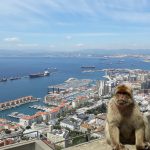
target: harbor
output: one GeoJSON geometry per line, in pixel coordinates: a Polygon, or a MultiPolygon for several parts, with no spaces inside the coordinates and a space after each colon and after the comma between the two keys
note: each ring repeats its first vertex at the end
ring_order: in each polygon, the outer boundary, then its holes
{"type": "Polygon", "coordinates": [[[49,107],[38,105],[32,105],[34,106],[29,106],[29,108],[33,108],[39,110],[45,111],[49,110],[49,107]]]}
{"type": "Polygon", "coordinates": [[[22,117],[29,116],[22,113],[16,112],[12,112],[12,113],[7,116],[14,118],[19,119],[22,117]]]}
{"type": "Polygon", "coordinates": [[[22,97],[15,100],[11,100],[3,103],[0,103],[0,111],[6,110],[7,109],[14,108],[18,106],[22,105],[26,103],[34,102],[39,100],[39,99],[32,96],[25,96],[27,97],[22,97]]]}
{"type": "Polygon", "coordinates": [[[0,111],[0,118],[4,118],[11,121],[16,122],[20,121],[19,120],[19,118],[22,114],[26,116],[35,114],[35,113],[40,110],[37,109],[32,108],[31,110],[30,106],[35,105],[45,106],[44,102],[43,104],[43,99],[29,103],[25,103],[22,105],[18,105],[17,107],[13,107],[9,109],[6,109],[2,111],[0,111]],[[17,114],[12,114],[15,113],[17,114]]]}
{"type": "MultiPolygon", "coordinates": [[[[45,95],[50,91],[49,95],[54,89],[54,97],[56,93],[57,99],[50,95],[47,97],[47,101],[42,100],[32,103],[25,103],[22,105],[18,105],[9,109],[5,109],[2,111],[0,111],[0,118],[6,118],[12,121],[18,121],[18,119],[7,116],[13,112],[17,112],[22,113],[28,115],[32,115],[39,111],[38,109],[32,109],[28,106],[36,105],[47,106],[42,101],[46,102],[46,104],[58,106],[61,104],[61,99],[65,100],[69,102],[73,101],[77,95],[88,95],[88,91],[81,92],[81,90],[73,91],[60,95],[65,89],[68,90],[72,87],[74,88],[78,87],[83,82],[74,80],[74,82],[69,82],[70,86],[64,84],[68,78],[88,79],[97,80],[102,80],[104,75],[106,71],[107,65],[103,63],[104,59],[95,58],[91,58],[89,63],[89,60],[85,58],[57,58],[42,58],[38,59],[28,58],[24,58],[25,63],[22,67],[20,65],[23,59],[17,58],[14,63],[14,59],[9,59],[5,60],[1,59],[1,63],[4,63],[6,66],[9,62],[10,67],[17,66],[18,69],[11,72],[8,68],[7,74],[1,74],[1,77],[5,77],[7,78],[21,76],[21,79],[17,80],[9,80],[6,82],[0,83],[1,99],[1,103],[5,102],[9,100],[14,99],[28,95],[32,95],[35,97],[39,97],[46,99],[45,95]],[[29,74],[41,72],[47,69],[51,66],[56,67],[55,72],[48,77],[44,77],[32,79],[29,79],[29,74]],[[82,73],[81,66],[95,66],[95,69],[99,69],[103,71],[100,71],[88,73],[82,73]],[[71,61],[75,62],[74,68],[72,69],[71,61]],[[39,65],[36,69],[36,66],[37,61],[39,65]],[[60,91],[59,97],[57,95],[60,91]],[[64,62],[61,65],[60,62],[64,62]],[[9,88],[9,93],[8,91],[9,88]]],[[[127,63],[134,64],[133,68],[141,68],[141,60],[137,59],[129,58],[124,58],[125,60],[122,67],[131,69],[131,64],[130,67],[127,63]]],[[[107,58],[106,64],[108,60],[114,64],[111,68],[120,67],[120,65],[117,66],[118,59],[107,58]]],[[[144,67],[148,71],[149,67],[146,62],[144,65],[142,63],[142,68],[144,67]]],[[[90,67],[86,70],[92,70],[90,67]]],[[[6,71],[3,68],[2,72],[6,71]]],[[[86,83],[85,80],[83,83],[86,83]]],[[[82,90],[82,85],[81,88],[82,90]]]]}

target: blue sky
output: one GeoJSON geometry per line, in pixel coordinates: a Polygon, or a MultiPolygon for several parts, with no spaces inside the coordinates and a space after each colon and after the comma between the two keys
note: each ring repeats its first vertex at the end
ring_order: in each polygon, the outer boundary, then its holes
{"type": "Polygon", "coordinates": [[[55,51],[70,51],[84,49],[122,49],[126,48],[131,49],[150,49],[150,1],[148,0],[1,0],[0,5],[0,49],[14,49],[36,51],[40,50],[55,51]]]}

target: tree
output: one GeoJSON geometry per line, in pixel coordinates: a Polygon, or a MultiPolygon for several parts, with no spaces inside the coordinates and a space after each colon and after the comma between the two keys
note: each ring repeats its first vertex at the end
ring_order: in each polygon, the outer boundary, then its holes
{"type": "Polygon", "coordinates": [[[6,134],[10,134],[11,132],[11,130],[7,129],[5,131],[6,134]]]}
{"type": "Polygon", "coordinates": [[[57,116],[57,118],[60,118],[60,113],[58,113],[57,116]]]}
{"type": "Polygon", "coordinates": [[[31,126],[26,126],[26,129],[31,129],[31,126]]]}
{"type": "Polygon", "coordinates": [[[59,129],[60,131],[61,127],[60,125],[56,125],[52,127],[55,129],[59,129]]]}

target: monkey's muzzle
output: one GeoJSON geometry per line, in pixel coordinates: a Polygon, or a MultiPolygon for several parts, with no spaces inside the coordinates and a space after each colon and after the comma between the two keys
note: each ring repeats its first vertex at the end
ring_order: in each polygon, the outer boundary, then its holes
{"type": "Polygon", "coordinates": [[[118,99],[117,104],[123,106],[121,105],[126,105],[128,102],[124,100],[119,100],[118,99]]]}

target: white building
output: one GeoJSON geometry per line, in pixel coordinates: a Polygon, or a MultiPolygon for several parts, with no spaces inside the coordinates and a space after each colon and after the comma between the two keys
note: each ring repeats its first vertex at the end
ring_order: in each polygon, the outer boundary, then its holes
{"type": "Polygon", "coordinates": [[[77,123],[67,119],[64,119],[64,120],[60,122],[60,126],[66,128],[68,128],[73,131],[74,130],[78,128],[77,123]]]}
{"type": "Polygon", "coordinates": [[[47,133],[47,137],[49,141],[50,140],[53,144],[54,143],[61,141],[64,141],[57,144],[55,145],[61,146],[63,148],[67,147],[68,143],[68,140],[67,140],[69,136],[69,131],[67,130],[58,130],[50,128],[51,131],[47,133]]]}
{"type": "Polygon", "coordinates": [[[72,107],[75,108],[79,107],[80,106],[88,101],[88,97],[86,96],[79,96],[74,100],[72,102],[72,107]]]}
{"type": "Polygon", "coordinates": [[[57,118],[58,112],[59,114],[60,109],[61,108],[57,107],[51,110],[50,111],[50,119],[52,119],[52,120],[57,118]]]}
{"type": "Polygon", "coordinates": [[[19,124],[21,125],[27,127],[25,126],[29,126],[36,121],[35,120],[33,117],[29,116],[25,116],[21,118],[20,117],[19,124]]]}
{"type": "Polygon", "coordinates": [[[38,123],[38,124],[44,121],[48,122],[50,118],[50,113],[46,112],[37,112],[37,113],[31,116],[24,116],[20,118],[19,123],[20,124],[24,126],[31,126],[33,122],[34,123],[38,123]]]}
{"type": "Polygon", "coordinates": [[[78,103],[75,99],[73,102],[72,100],[72,107],[74,108],[78,107],[78,103]]]}
{"type": "Polygon", "coordinates": [[[97,82],[98,90],[98,95],[101,96],[105,95],[109,93],[109,87],[106,81],[102,80],[103,81],[99,81],[97,82]]]}
{"type": "Polygon", "coordinates": [[[27,129],[22,133],[26,135],[26,137],[32,137],[30,138],[40,137],[40,133],[39,133],[35,130],[31,129],[27,129]]]}

